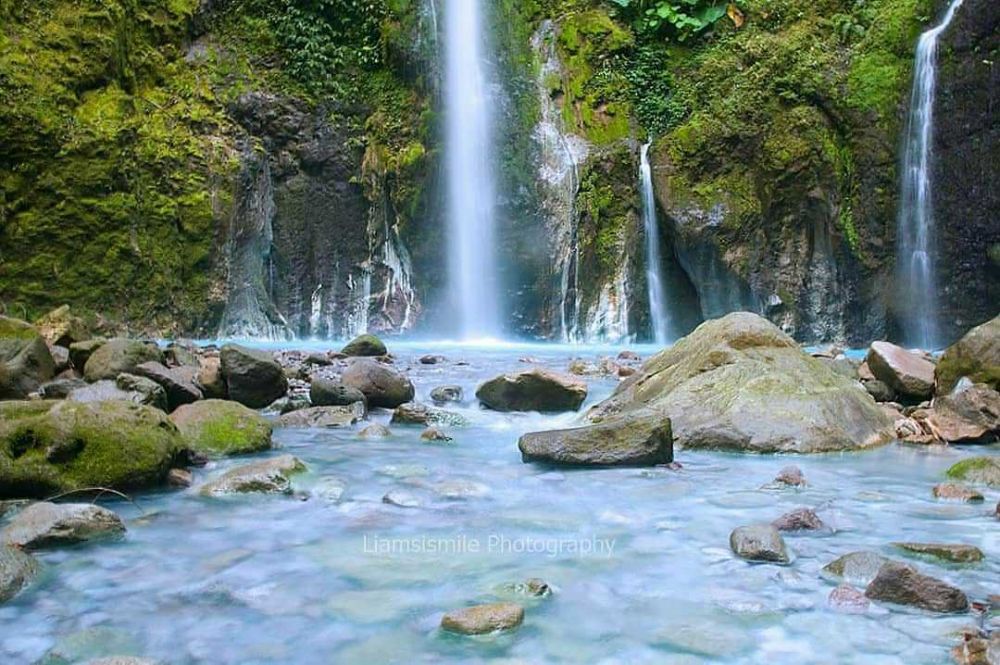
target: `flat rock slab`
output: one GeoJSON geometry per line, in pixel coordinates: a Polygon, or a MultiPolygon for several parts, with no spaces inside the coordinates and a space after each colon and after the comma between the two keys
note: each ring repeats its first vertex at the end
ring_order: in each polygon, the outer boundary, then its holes
{"type": "Polygon", "coordinates": [[[955,563],[972,563],[982,561],[985,556],[979,548],[969,545],[961,544],[926,543],[908,542],[895,542],[892,546],[909,553],[923,555],[955,563]]]}
{"type": "Polygon", "coordinates": [[[32,556],[15,547],[7,545],[0,545],[0,604],[13,598],[32,582],[39,572],[40,566],[32,556]]]}
{"type": "Polygon", "coordinates": [[[738,556],[749,561],[779,563],[785,564],[790,561],[784,541],[777,529],[771,525],[751,525],[739,527],[732,532],[730,538],[730,546],[733,552],[738,556]]]}
{"type": "Polygon", "coordinates": [[[104,539],[122,537],[126,529],[121,519],[114,512],[92,504],[59,504],[47,502],[36,502],[26,507],[16,515],[0,534],[0,540],[4,544],[26,549],[38,549],[70,545],[104,539]]]}
{"type": "Polygon", "coordinates": [[[882,341],[871,343],[866,359],[868,365],[875,377],[897,392],[912,399],[927,399],[933,394],[935,365],[923,357],[891,343],[882,341]]]}
{"type": "Polygon", "coordinates": [[[501,375],[480,385],[476,392],[476,396],[485,407],[497,411],[527,411],[550,412],[577,411],[586,399],[588,392],[586,383],[573,376],[538,368],[512,374],[501,375]]]}
{"type": "Polygon", "coordinates": [[[516,628],[524,621],[524,608],[516,603],[495,603],[474,606],[452,611],[445,614],[441,622],[441,627],[447,631],[467,635],[477,635],[509,630],[516,628]]]}
{"type": "Polygon", "coordinates": [[[579,466],[648,466],[673,462],[673,442],[670,420],[661,416],[631,415],[584,427],[528,433],[520,437],[518,445],[524,462],[540,462],[558,465],[579,466]]]}
{"type": "Polygon", "coordinates": [[[872,600],[916,607],[934,612],[945,613],[962,612],[968,609],[969,603],[965,594],[960,590],[938,579],[920,573],[911,566],[890,561],[882,566],[877,575],[867,587],[865,595],[872,600]]]}
{"type": "Polygon", "coordinates": [[[364,417],[364,405],[360,401],[348,406],[320,406],[301,409],[281,415],[276,421],[277,427],[290,428],[330,428],[347,427],[355,424],[364,417]]]}
{"type": "Polygon", "coordinates": [[[283,455],[278,457],[237,467],[228,471],[218,478],[203,485],[200,492],[207,496],[245,493],[290,494],[292,490],[290,478],[293,474],[307,470],[305,466],[298,458],[291,455],[283,455]]]}

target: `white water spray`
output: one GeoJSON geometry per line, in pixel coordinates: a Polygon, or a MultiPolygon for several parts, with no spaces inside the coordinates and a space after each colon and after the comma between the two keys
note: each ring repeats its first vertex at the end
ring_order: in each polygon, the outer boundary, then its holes
{"type": "Polygon", "coordinates": [[[640,185],[642,200],[642,211],[646,243],[646,252],[648,296],[654,341],[660,345],[670,342],[671,327],[670,314],[667,306],[663,283],[659,233],[651,170],[648,155],[650,144],[642,145],[640,156],[640,185]]]}
{"type": "Polygon", "coordinates": [[[926,348],[932,347],[936,340],[936,303],[933,260],[934,226],[930,172],[932,166],[933,112],[936,83],[936,67],[938,38],[951,22],[963,0],[952,0],[942,20],[935,26],[920,36],[916,51],[910,108],[903,149],[902,183],[898,222],[898,252],[897,265],[902,293],[901,304],[905,338],[909,343],[926,348]]]}
{"type": "Polygon", "coordinates": [[[484,33],[481,22],[479,0],[446,0],[444,9],[446,66],[444,92],[445,102],[449,232],[449,273],[450,291],[457,315],[459,334],[466,339],[500,336],[497,268],[495,255],[494,190],[492,168],[490,96],[483,70],[484,33]]]}

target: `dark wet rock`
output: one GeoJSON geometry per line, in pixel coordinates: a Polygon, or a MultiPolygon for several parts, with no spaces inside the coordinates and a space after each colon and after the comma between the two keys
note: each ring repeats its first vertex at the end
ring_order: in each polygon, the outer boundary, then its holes
{"type": "Polygon", "coordinates": [[[866,363],[876,378],[884,383],[895,392],[908,398],[920,400],[929,398],[933,394],[935,365],[922,356],[888,342],[878,341],[871,344],[866,359],[866,363]]]}
{"type": "Polygon", "coordinates": [[[816,513],[811,509],[802,507],[789,512],[783,515],[772,522],[772,526],[781,531],[792,531],[817,530],[824,529],[825,525],[816,513]]]}
{"type": "Polygon", "coordinates": [[[366,397],[359,389],[347,386],[329,379],[317,378],[311,382],[309,394],[312,405],[317,406],[346,406],[359,402],[366,406],[367,402],[366,397]]]}
{"type": "Polygon", "coordinates": [[[105,344],[107,340],[98,338],[72,343],[69,347],[71,363],[77,370],[82,373],[91,355],[98,349],[105,344]]]}
{"type": "MultiPolygon", "coordinates": [[[[149,379],[137,375],[122,373],[115,380],[115,386],[124,393],[137,396],[131,400],[165,411],[169,411],[166,393],[160,385],[149,379]]],[[[123,397],[115,399],[129,399],[123,397]]]]}
{"type": "Polygon", "coordinates": [[[467,419],[460,414],[432,407],[416,402],[408,402],[397,407],[393,413],[391,424],[414,425],[438,425],[461,426],[468,425],[467,419]]]}
{"type": "Polygon", "coordinates": [[[268,450],[272,445],[272,424],[255,411],[236,402],[220,400],[203,400],[190,404],[182,405],[170,415],[170,419],[177,427],[189,448],[197,453],[211,457],[246,454],[268,450]]]}
{"type": "Polygon", "coordinates": [[[659,416],[632,414],[628,416],[593,425],[575,428],[528,433],[520,437],[518,445],[524,462],[541,462],[560,465],[583,466],[647,466],[670,463],[673,459],[673,448],[670,421],[659,416]]]}
{"type": "Polygon", "coordinates": [[[297,473],[305,471],[306,467],[300,460],[291,455],[282,456],[237,467],[228,471],[218,478],[203,485],[200,491],[202,495],[218,495],[248,493],[292,494],[291,476],[297,473]]]}
{"type": "Polygon", "coordinates": [[[129,402],[111,401],[89,403],[37,402],[0,402],[0,497],[42,497],[61,492],[89,487],[107,487],[123,490],[153,486],[163,482],[176,457],[184,450],[183,438],[163,411],[129,402]]]}
{"type": "Polygon", "coordinates": [[[82,378],[59,378],[42,385],[39,392],[44,399],[66,399],[72,391],[83,388],[88,385],[82,378]]]}
{"type": "Polygon", "coordinates": [[[169,471],[167,477],[167,484],[173,487],[185,488],[191,486],[193,482],[193,475],[189,470],[180,468],[174,468],[169,471]]]}
{"type": "Polygon", "coordinates": [[[868,611],[870,606],[870,602],[864,593],[846,584],[842,584],[833,589],[829,595],[828,599],[828,603],[834,610],[845,613],[852,614],[862,614],[868,611]]]}
{"type": "Polygon", "coordinates": [[[923,418],[928,428],[938,440],[950,443],[990,443],[996,441],[1000,435],[1000,393],[985,384],[965,385],[960,384],[953,393],[935,398],[932,409],[926,411],[923,418]]]}
{"type": "Polygon", "coordinates": [[[36,502],[22,509],[0,533],[0,540],[3,544],[26,549],[39,549],[63,546],[109,538],[120,538],[126,530],[122,521],[114,512],[93,504],[36,502]]]}
{"type": "Polygon", "coordinates": [[[228,344],[222,347],[220,354],[221,372],[225,382],[229,399],[255,409],[264,408],[285,394],[288,388],[288,384],[281,367],[270,354],[234,344],[228,344]]]}
{"type": "Polygon", "coordinates": [[[514,629],[522,623],[524,618],[524,610],[521,606],[514,603],[493,603],[464,608],[446,613],[442,618],[441,626],[445,631],[468,635],[478,635],[514,629]]]}
{"type": "Polygon", "coordinates": [[[7,602],[17,595],[33,581],[41,568],[35,558],[16,547],[1,545],[0,550],[0,604],[7,602]]]}
{"type": "Polygon", "coordinates": [[[788,563],[789,558],[785,544],[780,534],[776,528],[770,525],[751,525],[736,528],[730,535],[730,546],[733,552],[738,556],[749,561],[761,562],[788,563]]]}
{"type": "Polygon", "coordinates": [[[480,385],[476,392],[476,396],[485,407],[498,411],[528,411],[551,412],[574,411],[579,409],[588,393],[586,384],[574,377],[538,368],[517,373],[499,376],[480,385]]]}
{"type": "Polygon", "coordinates": [[[387,355],[387,349],[385,345],[377,336],[369,334],[363,334],[353,339],[341,349],[341,353],[349,357],[378,357],[387,355]]]}
{"type": "Polygon", "coordinates": [[[35,322],[35,326],[49,345],[67,347],[74,343],[90,339],[91,335],[86,324],[82,318],[74,315],[68,305],[63,305],[49,312],[35,322]]]}
{"type": "Polygon", "coordinates": [[[1000,487],[1000,457],[979,456],[966,459],[955,464],[948,469],[946,474],[949,479],[978,484],[984,484],[991,487],[1000,487]]]}
{"type": "Polygon", "coordinates": [[[590,411],[589,419],[599,421],[641,410],[654,410],[670,418],[676,443],[683,448],[704,448],[756,452],[790,452],[807,453],[865,449],[887,443],[895,438],[891,420],[858,383],[836,373],[802,351],[793,340],[768,321],[750,312],[739,312],[701,324],[693,333],[646,361],[638,373],[620,384],[613,395],[590,411]]]}
{"type": "Polygon", "coordinates": [[[168,409],[172,411],[183,405],[192,403],[202,399],[203,395],[201,388],[197,384],[198,368],[187,365],[171,368],[156,362],[147,362],[136,366],[133,373],[151,380],[161,386],[166,393],[168,409]]]}
{"type": "Polygon", "coordinates": [[[367,426],[358,433],[358,436],[362,438],[387,438],[392,436],[392,431],[387,427],[379,423],[374,423],[367,426]]]}
{"type": "Polygon", "coordinates": [[[789,465],[782,468],[774,479],[774,483],[780,486],[795,487],[804,487],[808,484],[800,468],[795,465],[789,465]]]}
{"type": "Polygon", "coordinates": [[[38,330],[26,322],[0,315],[0,399],[21,399],[38,390],[40,386],[55,377],[55,364],[48,346],[38,330]]]}
{"type": "Polygon", "coordinates": [[[332,428],[352,426],[364,417],[364,409],[362,403],[355,403],[348,406],[333,406],[311,407],[294,411],[281,415],[276,421],[276,426],[287,428],[332,428]]]}
{"type": "Polygon", "coordinates": [[[457,385],[447,385],[434,388],[430,394],[431,400],[438,404],[442,404],[452,402],[461,402],[463,399],[463,389],[457,385]]]}
{"type": "Polygon", "coordinates": [[[303,362],[306,365],[324,367],[332,365],[334,361],[328,353],[313,352],[306,356],[303,362]]]}
{"type": "Polygon", "coordinates": [[[370,359],[355,359],[342,373],[341,380],[344,385],[357,390],[364,394],[370,407],[395,408],[414,399],[415,392],[413,384],[406,376],[390,367],[370,359]]]}
{"type": "Polygon", "coordinates": [[[838,580],[842,580],[852,585],[866,586],[874,579],[880,568],[890,560],[877,553],[869,551],[859,551],[845,554],[823,567],[822,572],[825,576],[838,580]]]}
{"type": "Polygon", "coordinates": [[[893,546],[908,553],[927,556],[954,563],[973,563],[983,560],[984,556],[982,551],[978,548],[970,545],[961,544],[904,542],[894,542],[893,546]]]}
{"type": "Polygon", "coordinates": [[[53,360],[54,366],[54,373],[57,375],[71,369],[72,365],[69,354],[69,349],[62,346],[54,345],[49,348],[50,354],[53,360]]]}
{"type": "Polygon", "coordinates": [[[969,604],[966,595],[960,590],[940,580],[920,573],[914,567],[894,562],[890,562],[883,565],[865,591],[865,595],[872,600],[916,607],[935,612],[948,613],[967,611],[969,604]]]}
{"type": "Polygon", "coordinates": [[[162,362],[163,358],[162,354],[155,344],[135,340],[120,338],[116,338],[106,341],[90,354],[83,369],[85,379],[90,382],[115,378],[122,373],[133,373],[136,367],[145,362],[162,362]]]}
{"type": "Polygon", "coordinates": [[[383,496],[382,501],[383,503],[403,508],[415,508],[421,506],[421,502],[418,497],[406,491],[405,490],[391,490],[383,496]]]}
{"type": "Polygon", "coordinates": [[[419,360],[420,363],[424,365],[433,365],[440,364],[446,362],[446,357],[439,355],[423,355],[419,360]]]}
{"type": "Polygon", "coordinates": [[[938,394],[946,394],[951,392],[961,378],[967,377],[974,383],[984,383],[1000,391],[1000,315],[972,329],[958,341],[944,351],[936,366],[935,373],[938,394]]]}
{"type": "Polygon", "coordinates": [[[205,398],[210,399],[224,399],[227,395],[227,390],[221,367],[221,360],[217,357],[202,357],[200,363],[200,367],[196,376],[196,382],[202,391],[205,398]]]}
{"type": "Polygon", "coordinates": [[[421,440],[428,441],[438,441],[443,442],[452,441],[452,438],[439,429],[433,427],[429,427],[422,432],[420,436],[421,440]]]}
{"type": "Polygon", "coordinates": [[[636,353],[632,351],[627,350],[623,350],[617,355],[617,359],[623,361],[636,362],[641,361],[641,357],[636,353]]]}
{"type": "Polygon", "coordinates": [[[881,403],[888,402],[892,402],[896,400],[897,396],[896,392],[883,382],[877,379],[871,379],[873,380],[863,381],[862,384],[866,390],[876,401],[881,403]]]}
{"type": "Polygon", "coordinates": [[[935,498],[947,500],[960,501],[968,503],[978,503],[984,501],[984,496],[978,491],[966,486],[954,483],[941,483],[933,487],[933,494],[935,498]]]}

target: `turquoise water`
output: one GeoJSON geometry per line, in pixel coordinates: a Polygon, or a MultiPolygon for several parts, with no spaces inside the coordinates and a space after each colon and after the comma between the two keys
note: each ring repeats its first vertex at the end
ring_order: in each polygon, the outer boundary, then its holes
{"type": "MultiPolygon", "coordinates": [[[[210,499],[199,496],[197,486],[246,458],[196,468],[193,489],[138,495],[137,504],[108,503],[128,521],[126,540],[44,553],[45,574],[39,583],[0,610],[0,663],[79,662],[99,655],[134,654],[174,664],[450,662],[725,663],[942,663],[971,616],[947,617],[874,606],[864,615],[839,614],[826,605],[833,585],[820,577],[819,568],[843,553],[868,548],[901,558],[888,544],[899,539],[976,544],[987,554],[985,563],[958,567],[913,560],[924,572],[949,580],[977,599],[999,591],[1000,528],[990,514],[1000,496],[993,490],[981,506],[936,502],[929,491],[950,464],[973,453],[999,454],[998,448],[889,447],[865,453],[808,457],[754,456],[679,451],[682,469],[555,470],[522,463],[515,444],[520,433],[574,423],[577,414],[550,416],[485,412],[468,401],[458,408],[472,424],[447,430],[455,441],[444,445],[420,442],[420,429],[394,426],[390,440],[364,440],[356,430],[276,430],[277,450],[262,456],[292,452],[310,467],[294,484],[302,496],[210,499]],[[798,506],[813,506],[833,529],[820,535],[787,536],[794,561],[788,566],[749,564],[730,555],[727,536],[738,525],[771,520],[798,506]],[[443,611],[498,599],[513,599],[526,604],[525,624],[510,634],[471,639],[442,634],[437,627],[443,611]],[[799,464],[810,484],[805,490],[761,490],[788,463],[799,464]],[[503,587],[536,576],[556,589],[548,599],[524,599],[503,587]],[[381,502],[391,490],[420,505],[406,509],[381,502]]],[[[393,344],[397,367],[408,368],[423,402],[434,386],[457,382],[471,399],[476,385],[489,376],[527,366],[518,359],[528,356],[552,368],[565,369],[573,356],[593,361],[620,348],[513,345],[501,347],[411,344],[393,344]],[[415,362],[424,353],[444,354],[450,362],[426,367],[415,362]]],[[[591,404],[611,393],[615,380],[588,377],[591,404]]],[[[388,411],[370,417],[388,424],[388,411]]]]}

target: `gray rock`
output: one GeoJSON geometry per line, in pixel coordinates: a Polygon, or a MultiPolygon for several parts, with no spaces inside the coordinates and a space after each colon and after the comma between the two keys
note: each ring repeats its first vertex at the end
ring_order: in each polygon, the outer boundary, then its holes
{"type": "Polygon", "coordinates": [[[573,376],[537,368],[516,373],[498,376],[480,385],[476,392],[476,396],[485,407],[497,411],[529,411],[550,412],[573,411],[578,410],[588,395],[586,383],[573,376]]]}
{"type": "Polygon", "coordinates": [[[72,367],[69,354],[69,349],[63,346],[54,345],[49,348],[54,364],[54,372],[56,376],[72,367]]]}
{"type": "Polygon", "coordinates": [[[851,614],[862,614],[868,611],[870,602],[862,592],[846,584],[841,584],[832,591],[828,598],[829,605],[834,609],[840,612],[851,614]]]}
{"type": "Polygon", "coordinates": [[[524,608],[514,603],[494,603],[463,608],[446,613],[442,619],[441,626],[446,631],[467,635],[476,635],[516,629],[523,621],[524,617],[524,608]]]}
{"type": "Polygon", "coordinates": [[[373,356],[374,357],[387,355],[387,350],[385,345],[376,335],[366,334],[362,334],[350,341],[341,351],[344,355],[351,357],[373,356]]]}
{"type": "Polygon", "coordinates": [[[203,485],[200,491],[205,496],[247,493],[283,494],[292,494],[291,475],[307,470],[305,465],[298,459],[291,455],[283,455],[278,457],[241,466],[228,471],[218,478],[203,485]]]}
{"type": "Polygon", "coordinates": [[[439,355],[425,355],[419,358],[419,363],[426,365],[434,365],[446,362],[446,357],[439,355]]]}
{"type": "Polygon", "coordinates": [[[883,565],[865,591],[866,597],[873,600],[911,606],[935,612],[947,613],[967,611],[969,604],[966,595],[960,590],[940,580],[920,573],[914,567],[894,562],[890,562],[883,565]]]}
{"type": "Polygon", "coordinates": [[[438,404],[442,404],[452,402],[461,402],[463,399],[463,389],[457,385],[447,385],[434,388],[430,394],[431,400],[438,404]]]}
{"type": "Polygon", "coordinates": [[[166,394],[163,388],[152,380],[132,374],[122,373],[117,376],[115,380],[116,387],[124,392],[139,396],[138,400],[131,400],[168,412],[168,403],[166,394]]]}
{"type": "Polygon", "coordinates": [[[896,400],[897,396],[896,392],[883,382],[877,379],[861,382],[866,390],[876,401],[881,403],[888,402],[892,402],[896,400]]]}
{"type": "Polygon", "coordinates": [[[788,465],[780,470],[774,481],[776,485],[788,487],[805,487],[807,483],[801,470],[797,465],[788,465]]]}
{"type": "Polygon", "coordinates": [[[21,399],[38,390],[40,386],[55,377],[55,363],[44,339],[37,329],[26,322],[0,315],[0,399],[21,399]]]}
{"type": "Polygon", "coordinates": [[[362,403],[355,403],[349,406],[333,406],[311,407],[294,411],[281,415],[276,421],[276,426],[287,428],[332,428],[352,426],[364,417],[364,409],[362,403]]]}
{"type": "Polygon", "coordinates": [[[673,459],[671,424],[666,418],[641,414],[632,414],[595,425],[576,428],[528,433],[520,437],[518,445],[524,462],[536,461],[559,465],[602,466],[645,466],[670,463],[673,459]]]}
{"type": "Polygon", "coordinates": [[[415,391],[413,383],[401,373],[379,362],[369,359],[360,358],[353,361],[342,374],[341,380],[345,386],[356,389],[364,394],[370,407],[395,408],[414,399],[415,391]]]}
{"type": "Polygon", "coordinates": [[[15,547],[4,545],[0,547],[0,604],[4,603],[17,595],[33,581],[41,568],[35,559],[30,555],[15,547]]]}
{"type": "Polygon", "coordinates": [[[785,564],[789,562],[789,558],[785,544],[778,530],[771,525],[752,525],[739,527],[730,534],[730,546],[733,552],[741,558],[751,561],[780,563],[785,564]]]}
{"type": "Polygon", "coordinates": [[[122,536],[126,530],[122,521],[114,512],[92,504],[58,504],[47,502],[36,502],[26,507],[16,515],[0,534],[0,540],[3,544],[26,549],[39,549],[69,545],[122,536]]]}
{"type": "Polygon", "coordinates": [[[163,358],[161,351],[155,344],[135,340],[120,338],[115,338],[105,342],[92,352],[87,360],[83,370],[85,379],[89,382],[93,382],[101,380],[114,379],[121,373],[133,373],[136,367],[145,362],[162,362],[163,358]]]}
{"type": "Polygon", "coordinates": [[[940,358],[935,369],[935,376],[938,394],[946,394],[952,391],[962,377],[967,377],[974,383],[984,383],[1000,391],[1000,315],[972,329],[958,341],[946,349],[940,358]]]}
{"type": "Polygon", "coordinates": [[[202,389],[196,384],[199,368],[188,365],[172,368],[156,362],[147,362],[139,365],[135,368],[133,373],[151,380],[161,386],[166,393],[168,410],[172,411],[183,405],[192,403],[203,399],[202,389]]]}
{"type": "Polygon", "coordinates": [[[190,367],[196,369],[200,368],[200,358],[197,347],[192,343],[183,343],[171,342],[164,351],[165,364],[169,367],[173,368],[184,367],[190,367]]]}
{"type": "Polygon", "coordinates": [[[933,394],[935,365],[921,356],[888,342],[879,341],[871,344],[866,359],[867,364],[874,376],[899,394],[911,399],[924,400],[933,394]]]}
{"type": "Polygon", "coordinates": [[[387,438],[392,436],[392,431],[387,427],[379,423],[374,423],[361,430],[358,434],[359,437],[364,438],[387,438]]]}
{"type": "MultiPolygon", "coordinates": [[[[162,411],[166,411],[166,399],[165,394],[159,386],[153,387],[147,384],[134,384],[128,378],[132,375],[122,374],[123,379],[120,384],[117,380],[103,380],[81,386],[70,390],[66,397],[68,401],[79,403],[93,403],[111,401],[122,401],[150,406],[162,411]],[[132,387],[141,388],[145,391],[131,390],[132,387]]],[[[137,380],[141,377],[131,377],[137,380]]]]}
{"type": "Polygon", "coordinates": [[[222,347],[220,354],[221,372],[226,384],[229,398],[251,408],[257,409],[264,408],[285,394],[288,388],[288,382],[281,367],[270,354],[234,344],[228,344],[222,347]]]}
{"type": "Polygon", "coordinates": [[[44,399],[66,399],[72,391],[83,388],[88,385],[82,378],[58,378],[41,386],[40,393],[44,399]]]}
{"type": "Polygon", "coordinates": [[[311,382],[309,396],[313,406],[347,406],[359,402],[367,406],[367,400],[364,394],[359,390],[328,379],[316,378],[311,382]]]}
{"type": "Polygon", "coordinates": [[[772,522],[772,524],[778,531],[788,531],[819,530],[825,528],[825,525],[819,517],[812,509],[806,508],[798,508],[783,515],[772,522]]]}
{"type": "Polygon", "coordinates": [[[390,424],[415,425],[438,425],[463,426],[468,424],[467,419],[460,414],[432,407],[416,402],[409,402],[399,406],[395,409],[390,424]]]}
{"type": "Polygon", "coordinates": [[[71,363],[77,371],[83,372],[87,362],[92,354],[98,349],[105,344],[107,340],[98,338],[77,342],[71,343],[69,347],[71,363]]]}
{"type": "Polygon", "coordinates": [[[882,566],[890,560],[885,557],[872,551],[859,551],[846,554],[836,559],[823,567],[822,573],[826,576],[835,580],[842,580],[852,585],[867,586],[875,577],[882,566]]]}

